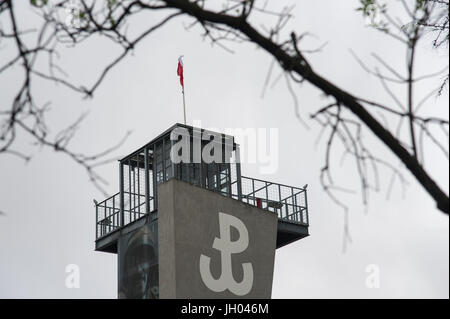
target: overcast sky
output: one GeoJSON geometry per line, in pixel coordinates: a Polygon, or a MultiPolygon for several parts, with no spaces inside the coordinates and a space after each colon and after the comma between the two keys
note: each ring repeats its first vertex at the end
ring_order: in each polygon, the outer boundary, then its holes
{"type": "MultiPolygon", "coordinates": [[[[318,176],[324,160],[324,142],[315,145],[321,127],[310,121],[308,130],[295,117],[294,103],[283,78],[260,98],[271,59],[269,55],[249,44],[233,45],[233,55],[201,39],[199,28],[185,32],[184,25],[191,19],[182,17],[153,34],[109,74],[92,99],[87,100],[61,86],[36,81],[34,92],[41,103],[51,100],[53,109],[49,115],[49,125],[54,133],[71,123],[80,114],[88,110],[89,114],[71,145],[72,149],[91,154],[115,144],[129,129],[134,132],[116,154],[126,155],[144,144],[175,123],[183,121],[182,102],[176,70],[178,56],[184,54],[186,97],[188,125],[199,119],[204,127],[224,131],[229,128],[277,128],[279,133],[278,153],[279,166],[275,173],[264,175],[259,165],[243,163],[243,175],[301,187],[307,183],[311,236],[277,250],[273,287],[273,298],[354,298],[402,297],[449,298],[449,218],[437,210],[433,201],[407,172],[408,185],[403,194],[400,184],[394,184],[390,198],[386,196],[390,173],[381,173],[382,192],[371,194],[368,209],[362,207],[360,193],[342,195],[349,208],[349,226],[353,241],[343,254],[344,213],[324,194],[318,176]],[[368,265],[376,265],[380,271],[380,288],[366,287],[368,265]]],[[[102,200],[104,196],[90,183],[83,169],[64,155],[45,148],[35,149],[27,137],[19,137],[15,146],[35,155],[27,165],[16,157],[0,155],[0,210],[7,214],[0,216],[0,298],[117,298],[117,255],[94,251],[95,229],[95,212],[92,199],[102,200]],[[65,268],[69,263],[80,266],[80,289],[67,289],[65,268]]],[[[376,65],[370,54],[376,51],[401,71],[405,70],[403,48],[390,39],[364,26],[364,20],[356,10],[359,1],[296,1],[295,18],[286,27],[286,31],[310,32],[315,36],[306,39],[303,46],[312,48],[328,41],[322,52],[310,55],[310,62],[318,72],[352,93],[392,104],[377,79],[368,76],[349,53],[350,48],[371,66],[376,65]]],[[[75,83],[92,84],[104,65],[116,57],[121,51],[103,39],[93,38],[75,49],[62,49],[60,62],[75,83]]],[[[448,57],[448,50],[434,51],[427,39],[420,45],[421,53],[418,57],[417,74],[440,70],[448,57]]],[[[295,89],[303,118],[328,102],[317,89],[306,84],[295,89]]],[[[8,108],[22,78],[22,70],[17,66],[6,75],[0,75],[0,109],[8,108]]],[[[432,148],[426,148],[426,166],[448,194],[448,161],[432,148]]],[[[336,180],[346,187],[359,190],[354,163],[350,159],[342,166],[335,160],[334,172],[336,180]]],[[[118,191],[118,163],[111,163],[100,168],[99,172],[109,180],[107,191],[112,194],[118,191]]],[[[27,1],[17,1],[20,28],[32,27],[39,20],[28,9],[27,1]]],[[[448,89],[442,98],[431,100],[433,113],[448,117],[448,89]]],[[[154,14],[135,19],[130,32],[157,22],[161,16],[154,14]]],[[[367,133],[372,148],[379,156],[397,163],[386,149],[367,133]]],[[[418,98],[440,83],[433,79],[416,92],[418,98]]],[[[1,42],[0,63],[11,53],[12,46],[1,42]]],[[[295,1],[276,1],[287,4],[295,1]]]]}

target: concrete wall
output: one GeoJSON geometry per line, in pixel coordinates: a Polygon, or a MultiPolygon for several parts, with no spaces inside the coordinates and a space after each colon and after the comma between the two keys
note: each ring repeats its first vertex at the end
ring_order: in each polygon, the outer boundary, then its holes
{"type": "Polygon", "coordinates": [[[173,179],[158,186],[158,234],[159,266],[159,298],[270,298],[272,285],[277,231],[277,218],[275,214],[213,192],[178,180],[173,179]]]}

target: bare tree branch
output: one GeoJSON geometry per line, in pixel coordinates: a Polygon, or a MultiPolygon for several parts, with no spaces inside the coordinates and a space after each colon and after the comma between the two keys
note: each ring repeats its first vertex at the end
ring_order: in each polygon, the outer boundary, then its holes
{"type": "MultiPolygon", "coordinates": [[[[427,30],[438,32],[434,45],[441,46],[444,37],[448,40],[448,1],[417,1],[413,9],[404,3],[404,8],[411,20],[406,24],[391,16],[386,7],[373,0],[361,9],[364,15],[378,14],[382,21],[372,26],[404,45],[407,53],[406,72],[397,70],[376,52],[371,55],[380,67],[370,68],[354,54],[357,61],[367,72],[379,79],[388,96],[393,99],[393,105],[388,105],[358,96],[332,82],[316,72],[305,55],[319,51],[322,47],[311,49],[301,48],[301,41],[309,32],[298,33],[292,31],[287,39],[282,39],[282,31],[292,18],[292,7],[286,7],[278,12],[267,9],[267,3],[261,5],[255,0],[225,0],[222,6],[199,0],[154,0],[76,1],[80,8],[70,8],[73,14],[69,24],[58,15],[60,11],[69,8],[69,1],[56,1],[51,5],[44,0],[35,8],[43,20],[43,27],[35,30],[21,30],[11,0],[0,0],[0,19],[8,19],[12,30],[4,29],[0,20],[0,40],[13,41],[18,54],[0,65],[0,75],[18,64],[22,67],[23,81],[9,108],[0,110],[0,153],[13,154],[27,160],[27,156],[12,147],[18,133],[25,132],[40,145],[51,147],[59,152],[63,152],[85,168],[90,178],[98,184],[103,179],[92,171],[98,165],[110,161],[102,157],[112,152],[113,148],[92,156],[87,156],[71,151],[67,147],[83,117],[51,139],[48,134],[45,118],[47,105],[38,106],[33,97],[32,84],[35,79],[54,82],[90,98],[113,69],[133,51],[139,43],[177,17],[184,15],[193,19],[186,27],[187,31],[197,26],[201,29],[202,37],[228,51],[233,51],[228,44],[237,43],[253,43],[266,52],[274,59],[264,84],[263,95],[268,87],[275,65],[282,69],[274,84],[284,75],[288,90],[294,101],[296,116],[302,120],[293,84],[309,83],[335,102],[319,109],[312,116],[322,127],[322,132],[330,131],[325,159],[326,163],[320,175],[324,188],[333,200],[346,209],[344,204],[339,202],[332,191],[348,191],[334,183],[329,169],[332,145],[339,140],[344,149],[343,160],[349,155],[356,161],[356,170],[359,177],[363,203],[367,203],[370,190],[379,190],[378,165],[392,171],[393,180],[399,179],[404,184],[404,179],[397,167],[375,156],[363,143],[366,129],[386,146],[434,200],[438,208],[447,215],[449,210],[449,197],[424,168],[423,143],[428,141],[442,152],[448,160],[448,146],[443,143],[432,133],[434,128],[438,128],[448,135],[448,119],[432,117],[420,113],[431,97],[432,92],[417,103],[414,98],[415,86],[420,82],[440,75],[448,69],[416,77],[414,71],[417,44],[427,30]],[[90,87],[72,83],[62,68],[55,63],[58,45],[77,45],[96,35],[103,37],[122,48],[122,53],[107,64],[90,87]],[[147,26],[133,38],[128,35],[128,25],[133,17],[139,13],[150,13],[157,12],[166,16],[151,26],[147,26]],[[255,15],[265,15],[275,18],[274,25],[257,27],[251,22],[255,15]],[[35,62],[38,57],[46,56],[49,62],[47,71],[37,69],[35,62]],[[406,89],[406,98],[398,96],[390,85],[399,85],[406,89]],[[33,46],[23,40],[23,36],[36,33],[36,42],[33,46]],[[396,120],[396,131],[391,133],[388,124],[391,119],[396,120]],[[403,139],[401,133],[407,128],[402,124],[407,123],[408,139],[403,139]]],[[[438,91],[439,95],[448,81],[448,76],[438,91]]]]}

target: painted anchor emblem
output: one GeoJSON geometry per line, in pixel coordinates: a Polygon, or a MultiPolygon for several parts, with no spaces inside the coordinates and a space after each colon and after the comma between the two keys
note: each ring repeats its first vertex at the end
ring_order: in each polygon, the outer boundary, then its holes
{"type": "Polygon", "coordinates": [[[253,285],[253,267],[251,263],[242,263],[243,273],[243,278],[241,282],[238,282],[234,279],[232,269],[232,254],[236,254],[244,252],[248,248],[249,242],[249,238],[248,231],[245,225],[239,218],[225,213],[219,212],[219,221],[220,237],[215,237],[212,248],[220,251],[221,255],[221,266],[222,272],[219,278],[215,279],[211,273],[210,264],[211,258],[202,254],[200,257],[200,271],[201,277],[205,285],[211,290],[215,292],[222,292],[227,289],[232,293],[238,296],[243,296],[249,293],[253,285]],[[231,227],[235,228],[239,234],[239,238],[235,241],[231,241],[231,227]]]}

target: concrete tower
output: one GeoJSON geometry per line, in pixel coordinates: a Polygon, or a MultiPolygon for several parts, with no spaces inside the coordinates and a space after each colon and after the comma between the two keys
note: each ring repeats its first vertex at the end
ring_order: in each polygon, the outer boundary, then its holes
{"type": "Polygon", "coordinates": [[[96,251],[118,254],[118,298],[271,298],[275,249],[308,236],[307,188],[299,188],[242,176],[239,158],[239,147],[231,136],[180,124],[176,124],[141,148],[120,160],[119,169],[120,191],[96,205],[96,251]]]}

